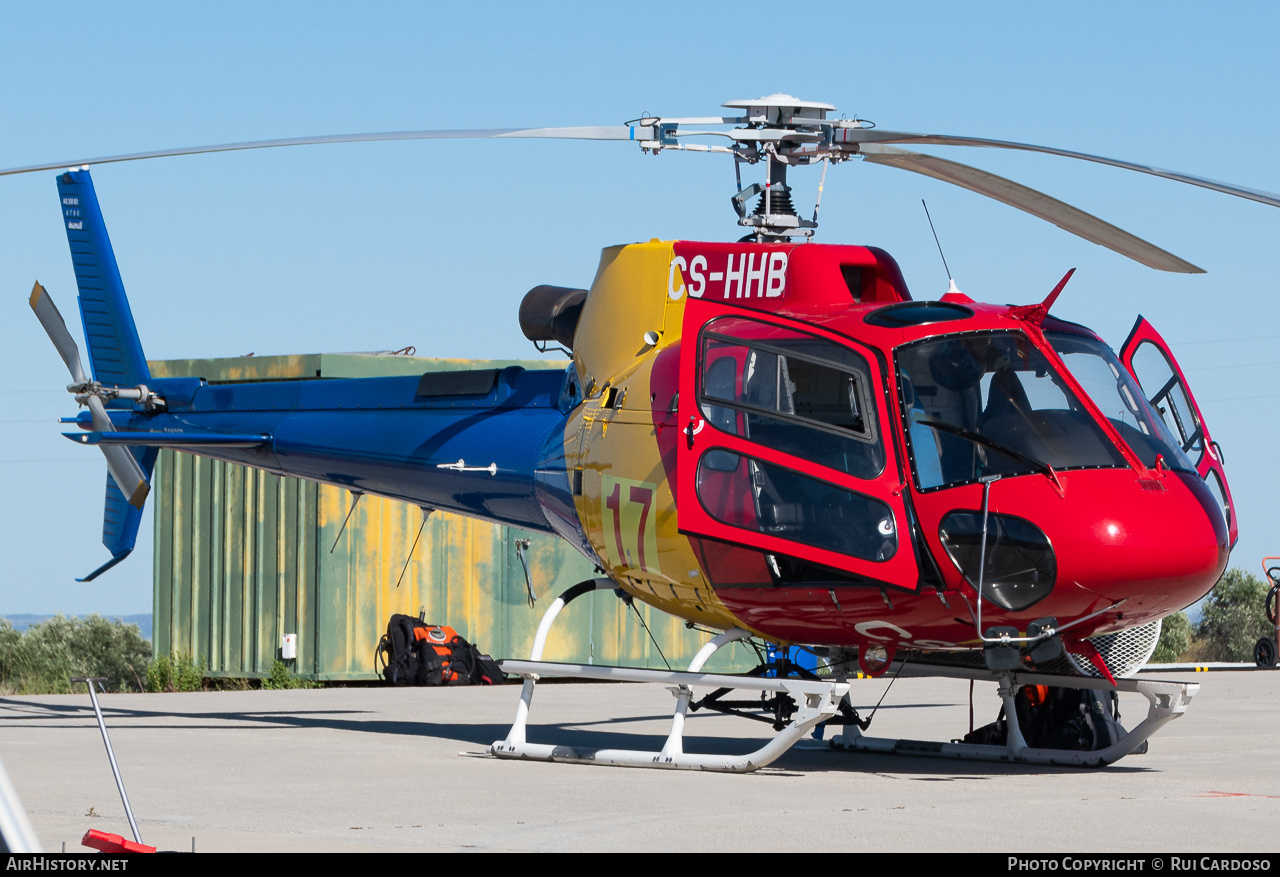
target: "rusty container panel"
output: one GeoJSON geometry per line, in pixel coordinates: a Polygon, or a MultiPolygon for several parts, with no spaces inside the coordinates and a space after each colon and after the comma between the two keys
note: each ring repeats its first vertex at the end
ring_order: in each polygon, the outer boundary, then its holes
{"type": "MultiPolygon", "coordinates": [[[[286,633],[297,634],[296,675],[315,680],[365,680],[379,678],[374,655],[391,614],[401,613],[448,625],[495,658],[527,658],[541,616],[554,596],[595,574],[593,565],[562,540],[369,496],[352,505],[352,495],[344,490],[168,450],[161,452],[155,475],[154,640],[156,654],[185,653],[205,663],[210,676],[261,678],[269,674],[286,633]],[[536,605],[532,606],[516,543],[524,540],[536,605]]],[[[547,644],[546,660],[681,669],[709,637],[646,605],[627,606],[610,591],[584,596],[561,612],[547,644]]],[[[428,360],[408,356],[324,355],[151,363],[155,375],[201,375],[212,382],[395,374],[512,364],[547,367],[548,363],[428,360]]],[[[739,646],[721,651],[708,669],[743,670],[755,665],[754,654],[739,646]]]]}
{"type": "MultiPolygon", "coordinates": [[[[298,635],[295,674],[315,680],[378,679],[374,654],[391,614],[424,615],[429,622],[447,624],[495,658],[527,657],[542,613],[553,598],[577,582],[594,576],[593,566],[562,540],[367,496],[352,506],[348,491],[166,450],[157,465],[154,620],[156,654],[185,653],[205,662],[209,676],[252,677],[268,676],[286,632],[298,635]],[[531,542],[526,554],[537,602],[533,606],[515,544],[524,538],[531,542]]],[[[561,613],[543,655],[547,660],[665,668],[685,666],[708,637],[645,605],[629,607],[606,590],[583,597],[561,613]]],[[[744,669],[753,663],[746,653],[718,662],[720,669],[744,669]]]]}
{"type": "Polygon", "coordinates": [[[156,500],[153,609],[154,645],[157,654],[188,654],[204,663],[212,675],[257,677],[269,674],[284,632],[295,632],[314,640],[314,625],[308,624],[316,579],[315,527],[316,485],[216,461],[165,451],[158,462],[153,495],[156,500]]]}

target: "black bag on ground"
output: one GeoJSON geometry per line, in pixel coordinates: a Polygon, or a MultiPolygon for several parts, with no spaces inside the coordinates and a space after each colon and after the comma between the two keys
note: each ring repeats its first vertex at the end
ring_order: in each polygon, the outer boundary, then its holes
{"type": "Polygon", "coordinates": [[[388,623],[387,632],[379,642],[375,656],[375,668],[381,660],[382,667],[381,672],[388,683],[395,685],[438,685],[442,683],[444,662],[433,648],[422,649],[423,637],[415,632],[430,627],[421,619],[401,614],[394,614],[388,623]]]}
{"type": "Polygon", "coordinates": [[[458,677],[449,684],[479,684],[490,685],[501,684],[505,681],[506,675],[495,660],[488,655],[481,653],[478,647],[455,635],[450,642],[452,657],[451,667],[458,677]]]}
{"type": "Polygon", "coordinates": [[[395,685],[434,685],[501,684],[506,676],[495,661],[456,633],[450,626],[428,624],[420,618],[397,614],[389,620],[387,632],[380,640],[375,657],[375,668],[380,660],[383,666],[381,672],[388,683],[395,685]]]}

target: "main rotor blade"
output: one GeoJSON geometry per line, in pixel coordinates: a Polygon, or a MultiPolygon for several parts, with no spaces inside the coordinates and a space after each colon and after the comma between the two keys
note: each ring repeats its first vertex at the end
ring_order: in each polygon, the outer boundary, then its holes
{"type": "Polygon", "coordinates": [[[921,134],[870,129],[845,128],[837,131],[835,139],[837,143],[902,143],[999,148],[1035,152],[1088,161],[1156,176],[1252,200],[1280,208],[1280,195],[1151,166],[1056,148],[1016,142],[958,136],[921,134]]]}
{"type": "Polygon", "coordinates": [[[0,176],[52,170],[61,170],[66,168],[173,156],[320,144],[412,140],[465,139],[565,139],[569,140],[640,141],[653,139],[653,126],[588,126],[584,127],[431,130],[333,135],[264,140],[168,149],[92,158],[83,158],[4,169],[0,169],[0,176]]]}
{"type": "Polygon", "coordinates": [[[933,156],[887,146],[867,143],[860,147],[865,161],[904,169],[957,185],[994,199],[1052,223],[1065,230],[1158,270],[1185,273],[1205,273],[1202,269],[1094,216],[1038,191],[982,170],[933,156]]]}
{"type": "Polygon", "coordinates": [[[69,332],[60,313],[42,285],[37,281],[34,285],[29,301],[30,305],[70,372],[75,384],[85,384],[88,379],[83,369],[77,344],[69,332]]]}

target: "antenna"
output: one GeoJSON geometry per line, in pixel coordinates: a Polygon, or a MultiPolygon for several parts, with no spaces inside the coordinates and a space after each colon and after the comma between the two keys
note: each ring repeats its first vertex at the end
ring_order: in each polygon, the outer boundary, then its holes
{"type": "Polygon", "coordinates": [[[949,283],[947,293],[959,293],[946,261],[944,252],[942,248],[929,212],[925,201],[922,197],[922,205],[925,211],[927,220],[929,224],[945,270],[947,274],[949,283]]]}

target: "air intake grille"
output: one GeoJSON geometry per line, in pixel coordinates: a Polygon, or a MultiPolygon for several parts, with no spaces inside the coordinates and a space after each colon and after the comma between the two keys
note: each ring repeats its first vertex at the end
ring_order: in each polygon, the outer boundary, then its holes
{"type": "MultiPolygon", "coordinates": [[[[1149,624],[1131,628],[1115,633],[1099,635],[1090,639],[1114,676],[1120,678],[1132,676],[1148,661],[1155,650],[1163,623],[1158,620],[1149,624]]],[[[1087,659],[1068,653],[1068,657],[1076,671],[1084,676],[1099,677],[1099,673],[1087,659]]]]}

